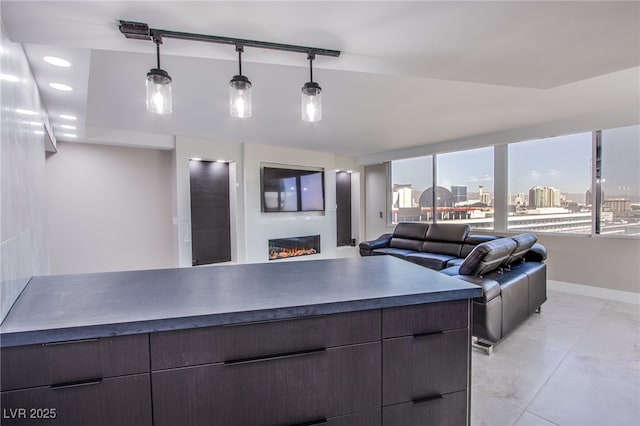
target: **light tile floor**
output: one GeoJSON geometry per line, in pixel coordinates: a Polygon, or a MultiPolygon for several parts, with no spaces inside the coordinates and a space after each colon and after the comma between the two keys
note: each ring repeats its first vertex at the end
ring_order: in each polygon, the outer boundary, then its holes
{"type": "Polygon", "coordinates": [[[548,300],[543,305],[541,314],[535,314],[496,347],[492,356],[488,356],[474,348],[472,358],[472,426],[640,426],[640,306],[555,291],[548,291],[548,300]]]}

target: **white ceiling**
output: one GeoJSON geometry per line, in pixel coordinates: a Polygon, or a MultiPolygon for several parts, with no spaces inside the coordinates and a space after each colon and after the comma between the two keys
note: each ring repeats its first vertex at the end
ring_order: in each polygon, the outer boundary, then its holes
{"type": "Polygon", "coordinates": [[[183,135],[228,141],[273,144],[328,152],[357,157],[512,129],[617,108],[640,109],[640,2],[557,2],[549,1],[527,2],[329,2],[83,1],[1,1],[2,18],[11,40],[25,44],[25,49],[55,130],[59,113],[79,114],[79,141],[96,141],[110,130],[127,131],[132,139],[157,140],[157,146],[166,148],[166,135],[183,135]],[[246,48],[242,69],[254,85],[252,118],[243,120],[228,116],[228,81],[237,71],[237,58],[232,46],[166,39],[161,49],[162,66],[173,78],[174,113],[170,116],[157,116],[147,112],[144,105],[144,77],[149,68],[155,67],[155,48],[151,42],[125,39],[118,30],[118,19],[144,22],[155,28],[320,47],[342,50],[340,58],[318,57],[314,64],[314,78],[323,88],[323,120],[317,124],[300,121],[300,87],[309,79],[306,55],[246,48]],[[72,62],[72,69],[57,69],[41,61],[44,55],[62,56],[72,62]],[[71,94],[54,91],[47,86],[50,81],[60,81],[76,88],[71,94]]]}

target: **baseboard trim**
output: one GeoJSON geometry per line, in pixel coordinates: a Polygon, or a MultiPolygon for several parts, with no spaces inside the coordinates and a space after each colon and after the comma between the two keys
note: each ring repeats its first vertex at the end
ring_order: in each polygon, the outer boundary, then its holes
{"type": "Polygon", "coordinates": [[[550,290],[558,291],[567,293],[578,294],[585,296],[600,298],[608,300],[630,303],[640,305],[640,293],[631,292],[584,285],[565,282],[552,280],[548,280],[547,285],[550,290]]]}

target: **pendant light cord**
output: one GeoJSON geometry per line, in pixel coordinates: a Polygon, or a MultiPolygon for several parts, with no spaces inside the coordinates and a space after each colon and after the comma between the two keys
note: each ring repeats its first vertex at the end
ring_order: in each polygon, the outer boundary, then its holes
{"type": "Polygon", "coordinates": [[[158,41],[156,41],[157,55],[157,69],[161,69],[160,62],[160,42],[158,41]]]}
{"type": "Polygon", "coordinates": [[[240,44],[236,44],[236,50],[238,53],[239,71],[239,75],[242,75],[242,68],[241,55],[243,51],[243,46],[240,44]]]}
{"type": "Polygon", "coordinates": [[[315,53],[311,52],[308,53],[308,58],[310,66],[310,82],[313,82],[313,72],[312,63],[315,58],[315,53]]]}

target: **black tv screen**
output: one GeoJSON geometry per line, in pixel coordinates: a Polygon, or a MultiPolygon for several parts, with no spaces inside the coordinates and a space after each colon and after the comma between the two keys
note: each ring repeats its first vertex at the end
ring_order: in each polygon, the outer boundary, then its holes
{"type": "Polygon", "coordinates": [[[262,170],[261,180],[262,194],[262,212],[289,212],[312,211],[324,211],[324,171],[269,167],[264,166],[262,170]]]}

